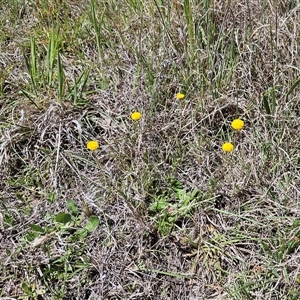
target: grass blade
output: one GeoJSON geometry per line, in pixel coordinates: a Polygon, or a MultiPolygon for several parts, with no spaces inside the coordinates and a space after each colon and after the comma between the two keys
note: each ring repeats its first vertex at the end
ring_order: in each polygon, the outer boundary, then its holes
{"type": "Polygon", "coordinates": [[[103,19],[105,11],[104,9],[100,17],[100,18],[99,22],[96,16],[95,5],[95,1],[93,0],[91,0],[90,6],[92,19],[92,24],[94,28],[96,37],[96,42],[98,51],[99,59],[102,57],[101,37],[100,32],[101,34],[101,28],[103,23],[103,19]]]}
{"type": "Polygon", "coordinates": [[[61,60],[59,51],[57,54],[58,73],[58,99],[61,101],[64,95],[65,87],[65,76],[61,60]]]}
{"type": "Polygon", "coordinates": [[[193,49],[195,41],[194,23],[193,20],[192,13],[192,9],[191,4],[189,0],[184,0],[183,6],[184,8],[184,14],[185,16],[188,33],[190,44],[192,49],[193,49]]]}
{"type": "Polygon", "coordinates": [[[300,78],[298,78],[292,85],[286,95],[287,98],[294,90],[299,84],[300,82],[300,78]]]}
{"type": "Polygon", "coordinates": [[[54,33],[54,30],[52,30],[50,36],[47,50],[46,61],[47,84],[50,85],[52,84],[53,78],[53,72],[54,68],[55,60],[57,56],[58,46],[58,32],[56,36],[54,33]]]}
{"type": "Polygon", "coordinates": [[[31,79],[36,90],[37,86],[37,76],[38,78],[37,63],[36,46],[35,39],[33,38],[31,38],[31,69],[30,67],[31,75],[31,79]]]}

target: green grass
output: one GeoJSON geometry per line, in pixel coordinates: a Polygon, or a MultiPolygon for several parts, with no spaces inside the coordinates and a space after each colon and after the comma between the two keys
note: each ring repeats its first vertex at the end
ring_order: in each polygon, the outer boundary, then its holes
{"type": "Polygon", "coordinates": [[[1,7],[6,7],[0,16],[0,268],[0,299],[269,299],[300,300],[299,252],[300,242],[300,172],[299,139],[300,113],[298,51],[300,22],[298,1],[239,1],[185,0],[113,1],[25,1],[0,0],[1,7]],[[240,132],[231,129],[231,121],[240,117],[246,124],[240,132]],[[97,140],[100,148],[90,152],[85,146],[89,140],[97,140]],[[221,146],[226,140],[234,144],[234,151],[224,153],[221,146]],[[138,122],[130,119],[132,111],[142,112],[142,117],[138,122]],[[180,92],[186,96],[180,100],[175,97],[180,92]]]}

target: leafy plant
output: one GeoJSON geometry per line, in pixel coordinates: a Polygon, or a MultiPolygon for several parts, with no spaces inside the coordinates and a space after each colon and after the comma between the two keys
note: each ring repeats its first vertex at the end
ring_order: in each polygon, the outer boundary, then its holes
{"type": "MultiPolygon", "coordinates": [[[[90,215],[86,221],[86,223],[82,228],[82,224],[85,220],[86,216],[83,211],[81,214],[73,200],[69,199],[67,202],[67,207],[71,213],[61,212],[55,215],[54,222],[47,226],[43,228],[42,226],[35,224],[30,224],[31,231],[27,234],[28,238],[32,241],[32,237],[37,237],[41,233],[51,234],[55,233],[66,234],[71,234],[71,239],[73,240],[85,238],[88,234],[93,232],[96,229],[100,222],[98,217],[94,215],[90,215]]],[[[37,243],[38,244],[39,240],[43,240],[43,238],[39,237],[37,243]]],[[[34,246],[38,246],[35,243],[34,246]]]]}
{"type": "MultiPolygon", "coordinates": [[[[60,212],[53,216],[49,215],[51,221],[46,227],[38,224],[30,224],[30,229],[23,240],[30,242],[30,247],[34,248],[42,246],[44,250],[49,255],[49,263],[41,268],[43,275],[43,280],[48,291],[57,297],[61,297],[65,295],[66,283],[70,278],[90,265],[89,260],[85,254],[86,245],[84,242],[85,238],[97,228],[99,224],[99,219],[96,215],[91,215],[86,219],[85,212],[81,212],[73,200],[69,199],[67,203],[68,212],[60,212]],[[66,241],[62,254],[58,257],[52,257],[51,248],[52,241],[57,237],[66,241]],[[61,282],[61,284],[53,288],[53,282],[61,282]]],[[[24,282],[22,288],[26,295],[34,298],[45,291],[37,291],[34,283],[24,282]]]]}
{"type": "Polygon", "coordinates": [[[300,220],[295,220],[292,225],[287,227],[283,233],[279,232],[276,236],[269,239],[268,242],[264,241],[261,242],[263,248],[266,253],[271,256],[274,260],[278,262],[282,262],[286,257],[286,256],[291,254],[295,252],[298,247],[299,249],[300,243],[300,220]]]}
{"type": "Polygon", "coordinates": [[[45,293],[45,290],[41,290],[37,289],[37,287],[35,283],[25,282],[22,285],[22,289],[25,294],[24,296],[19,297],[19,299],[28,299],[29,296],[30,298],[31,299],[37,299],[45,293]]]}
{"type": "Polygon", "coordinates": [[[171,182],[171,190],[153,198],[154,200],[148,208],[150,214],[153,218],[154,222],[157,227],[159,232],[163,235],[169,234],[172,230],[176,222],[181,218],[189,216],[190,213],[197,203],[196,199],[199,193],[198,189],[191,192],[187,192],[179,181],[175,180],[171,182]],[[172,201],[171,199],[175,199],[172,201]]]}

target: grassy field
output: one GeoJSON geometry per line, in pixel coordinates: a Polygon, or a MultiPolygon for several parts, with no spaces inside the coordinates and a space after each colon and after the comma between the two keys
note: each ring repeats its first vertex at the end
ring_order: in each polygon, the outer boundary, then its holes
{"type": "Polygon", "coordinates": [[[77,0],[0,0],[0,295],[0,299],[66,300],[71,299],[227,300],[261,299],[300,300],[300,95],[300,2],[295,0],[223,0],[123,0],[77,0]],[[235,118],[242,128],[235,130],[235,118]]]}

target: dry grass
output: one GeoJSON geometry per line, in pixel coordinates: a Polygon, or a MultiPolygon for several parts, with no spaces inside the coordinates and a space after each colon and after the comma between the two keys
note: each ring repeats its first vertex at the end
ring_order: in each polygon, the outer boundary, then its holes
{"type": "Polygon", "coordinates": [[[0,161],[1,187],[0,234],[0,299],[279,299],[300,300],[299,248],[300,244],[300,164],[298,131],[300,127],[299,68],[300,18],[298,1],[195,1],[91,1],[21,1],[1,0],[0,5],[8,8],[0,15],[0,161]],[[229,124],[235,117],[245,120],[244,130],[234,132],[229,124]],[[91,215],[97,216],[99,223],[96,230],[86,231],[91,215]],[[220,147],[229,139],[235,146],[233,153],[224,153],[220,147]],[[88,140],[98,140],[100,148],[93,152],[85,148],[88,140]],[[130,120],[130,114],[137,109],[144,116],[137,123],[130,120]],[[59,222],[57,216],[61,212],[69,213],[71,222],[59,222]],[[78,214],[70,207],[70,198],[78,208],[78,214]],[[183,100],[175,99],[178,92],[186,94],[183,100]]]}

